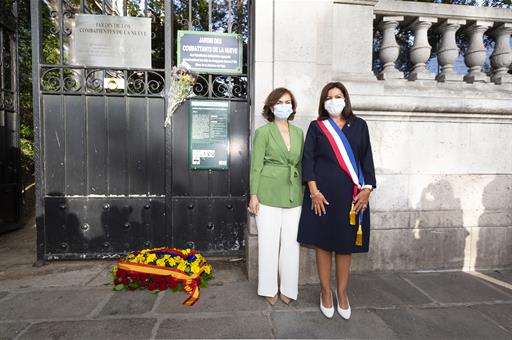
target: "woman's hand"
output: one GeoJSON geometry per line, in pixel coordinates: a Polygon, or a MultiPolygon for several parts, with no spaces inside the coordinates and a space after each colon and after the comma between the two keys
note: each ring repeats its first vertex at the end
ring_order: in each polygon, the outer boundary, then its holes
{"type": "Polygon", "coordinates": [[[370,194],[371,191],[368,189],[363,189],[358,193],[353,202],[354,204],[354,209],[357,214],[361,211],[363,211],[367,208],[370,194]]]}
{"type": "Polygon", "coordinates": [[[250,198],[248,210],[251,214],[256,215],[258,214],[259,208],[259,201],[257,197],[257,195],[250,195],[250,198]]]}
{"type": "Polygon", "coordinates": [[[310,195],[312,203],[311,205],[311,209],[314,210],[315,215],[321,216],[326,214],[326,209],[325,205],[329,205],[328,201],[326,199],[323,194],[319,191],[316,191],[316,193],[310,195]]]}

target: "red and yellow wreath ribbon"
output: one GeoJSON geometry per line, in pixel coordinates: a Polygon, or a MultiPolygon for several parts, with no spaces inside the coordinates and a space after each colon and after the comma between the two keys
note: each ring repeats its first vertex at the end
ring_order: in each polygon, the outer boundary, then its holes
{"type": "Polygon", "coordinates": [[[204,263],[200,268],[199,272],[192,275],[190,275],[185,272],[175,268],[170,268],[146,264],[135,263],[123,260],[118,260],[118,269],[132,273],[141,274],[139,273],[154,275],[169,276],[176,281],[182,283],[185,291],[189,296],[183,303],[184,304],[190,306],[194,305],[199,299],[199,289],[198,282],[201,274],[205,268],[204,263]]]}

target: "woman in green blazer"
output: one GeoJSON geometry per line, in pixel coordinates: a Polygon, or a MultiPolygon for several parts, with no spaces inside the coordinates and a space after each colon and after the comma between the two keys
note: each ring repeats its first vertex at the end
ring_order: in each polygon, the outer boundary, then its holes
{"type": "Polygon", "coordinates": [[[279,289],[281,300],[287,304],[292,300],[296,300],[298,293],[299,253],[299,244],[297,240],[297,234],[303,196],[303,189],[301,177],[301,162],[304,142],[303,141],[303,130],[288,123],[294,118],[296,107],[296,102],[292,93],[285,88],[277,88],[268,95],[263,110],[263,115],[269,123],[255,130],[252,154],[250,176],[250,193],[249,212],[256,216],[256,222],[258,230],[258,294],[265,297],[272,306],[278,300],[278,274],[280,281],[279,289]]]}

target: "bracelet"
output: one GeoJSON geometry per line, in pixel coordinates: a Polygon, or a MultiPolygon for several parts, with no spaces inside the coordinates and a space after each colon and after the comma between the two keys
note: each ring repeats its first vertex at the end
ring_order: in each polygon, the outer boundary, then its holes
{"type": "Polygon", "coordinates": [[[319,194],[320,194],[322,193],[318,190],[315,194],[310,194],[310,198],[313,198],[319,194]]]}
{"type": "Polygon", "coordinates": [[[368,189],[371,193],[373,190],[373,186],[371,185],[364,185],[361,189],[361,190],[366,189],[368,189]]]}

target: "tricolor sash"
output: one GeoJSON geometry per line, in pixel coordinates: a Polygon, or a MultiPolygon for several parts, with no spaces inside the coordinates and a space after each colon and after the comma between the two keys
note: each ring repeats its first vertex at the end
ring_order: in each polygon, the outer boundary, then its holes
{"type": "MultiPolygon", "coordinates": [[[[345,135],[335,122],[330,118],[323,120],[317,120],[318,125],[328,140],[339,164],[342,170],[347,174],[354,184],[353,197],[355,198],[358,190],[364,185],[364,177],[362,171],[361,165],[357,163],[352,149],[345,135]]],[[[363,213],[359,212],[359,229],[357,233],[356,245],[362,245],[362,232],[361,227],[362,223],[363,213]]],[[[355,225],[355,213],[352,205],[350,224],[355,225]]]]}
{"type": "Polygon", "coordinates": [[[345,135],[335,122],[330,118],[323,120],[317,120],[317,123],[327,138],[333,150],[337,160],[342,170],[347,174],[354,184],[354,197],[356,196],[358,188],[361,188],[364,183],[364,179],[361,167],[357,162],[351,147],[345,135]]]}

